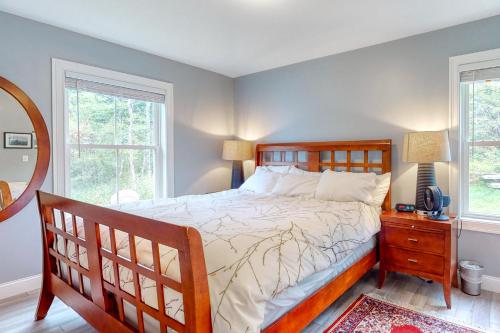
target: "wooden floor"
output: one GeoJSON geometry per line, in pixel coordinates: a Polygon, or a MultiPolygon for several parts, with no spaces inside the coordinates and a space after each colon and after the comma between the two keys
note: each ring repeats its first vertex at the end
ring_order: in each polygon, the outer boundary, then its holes
{"type": "MultiPolygon", "coordinates": [[[[458,289],[453,289],[452,310],[446,310],[441,285],[435,283],[429,284],[417,278],[395,273],[390,274],[383,289],[379,290],[375,288],[376,283],[377,269],[370,272],[304,330],[304,333],[322,332],[362,293],[374,295],[405,306],[413,308],[452,321],[458,321],[481,328],[487,332],[500,332],[500,294],[484,292],[480,296],[474,297],[461,293],[458,289]]],[[[37,293],[28,293],[0,302],[0,332],[96,332],[72,310],[56,299],[46,319],[38,322],[32,322],[37,300],[37,293]]]]}

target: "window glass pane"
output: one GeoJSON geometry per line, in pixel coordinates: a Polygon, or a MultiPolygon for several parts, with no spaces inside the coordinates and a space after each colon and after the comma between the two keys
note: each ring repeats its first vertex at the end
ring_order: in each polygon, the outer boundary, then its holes
{"type": "Polygon", "coordinates": [[[67,103],[68,111],[68,142],[74,144],[78,143],[78,135],[80,139],[79,143],[84,144],[114,144],[115,118],[115,113],[114,97],[104,95],[80,90],[78,95],[76,89],[72,89],[66,88],[67,103]]]}
{"type": "Polygon", "coordinates": [[[469,149],[469,211],[474,213],[490,215],[500,215],[500,147],[476,147],[469,149]]]}
{"type": "Polygon", "coordinates": [[[155,195],[155,161],[154,150],[150,149],[144,150],[128,149],[119,151],[119,197],[118,199],[120,203],[130,202],[149,199],[154,199],[155,195]]]}
{"type": "Polygon", "coordinates": [[[154,126],[155,122],[155,110],[159,105],[155,103],[129,99],[117,98],[117,144],[138,145],[155,145],[155,138],[154,136],[155,130],[154,126]]]}
{"type": "Polygon", "coordinates": [[[77,148],[71,148],[69,156],[69,186],[71,198],[95,204],[104,205],[110,204],[112,197],[116,192],[116,151],[113,149],[81,149],[79,153],[77,148]]]}
{"type": "Polygon", "coordinates": [[[469,141],[500,141],[500,78],[499,80],[481,81],[466,84],[468,93],[468,129],[469,141]]]}

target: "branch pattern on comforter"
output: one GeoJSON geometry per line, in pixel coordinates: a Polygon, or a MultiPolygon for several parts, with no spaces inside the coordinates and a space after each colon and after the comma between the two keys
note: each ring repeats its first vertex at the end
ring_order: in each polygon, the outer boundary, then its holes
{"type": "MultiPolygon", "coordinates": [[[[304,198],[263,195],[237,190],[233,190],[206,195],[181,197],[153,202],[123,205],[114,208],[142,216],[172,223],[197,227],[202,237],[208,274],[213,325],[213,332],[259,332],[264,318],[266,302],[288,287],[295,285],[303,279],[340,261],[360,244],[369,240],[379,230],[378,209],[356,202],[343,203],[304,198]]],[[[177,251],[163,246],[160,250],[162,272],[173,279],[180,280],[177,251]]],[[[170,289],[165,291],[167,314],[183,323],[182,295],[170,289]]],[[[141,282],[143,302],[157,308],[156,286],[153,281],[142,276],[141,282]]],[[[151,249],[146,240],[139,239],[136,243],[139,262],[146,266],[152,267],[151,249]]],[[[134,295],[132,274],[126,268],[120,267],[120,288],[134,295]]],[[[126,235],[117,235],[118,253],[128,257],[128,244],[126,235]]],[[[114,282],[112,267],[109,262],[103,261],[104,279],[114,282]]],[[[102,239],[105,247],[109,245],[109,236],[104,233],[102,239]]]]}

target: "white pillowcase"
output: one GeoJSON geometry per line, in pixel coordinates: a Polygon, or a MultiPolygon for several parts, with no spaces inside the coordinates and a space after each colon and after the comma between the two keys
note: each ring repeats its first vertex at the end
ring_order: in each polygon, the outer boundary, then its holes
{"type": "Polygon", "coordinates": [[[319,172],[312,172],[300,169],[295,166],[291,166],[289,172],[291,174],[308,175],[314,175],[319,177],[322,174],[319,172]]]}
{"type": "Polygon", "coordinates": [[[271,172],[281,174],[287,174],[290,172],[291,166],[285,165],[287,166],[260,166],[256,167],[254,174],[256,174],[262,172],[271,172]]]}
{"type": "Polygon", "coordinates": [[[273,194],[287,196],[300,196],[313,197],[315,193],[321,175],[320,173],[302,174],[294,174],[290,173],[282,176],[278,179],[276,184],[272,191],[273,194]]]}
{"type": "Polygon", "coordinates": [[[335,172],[327,169],[322,175],[318,184],[315,195],[316,199],[344,202],[351,202],[355,201],[359,202],[370,203],[372,199],[372,193],[376,187],[376,173],[362,173],[340,172],[335,172]]]}
{"type": "Polygon", "coordinates": [[[391,172],[389,172],[384,174],[376,176],[376,187],[374,191],[372,193],[372,198],[369,204],[373,206],[380,207],[381,207],[384,201],[389,189],[391,182],[391,172]]]}
{"type": "Polygon", "coordinates": [[[241,190],[245,190],[257,193],[270,193],[275,186],[278,180],[282,176],[278,173],[261,171],[255,173],[246,180],[240,187],[241,190]]]}

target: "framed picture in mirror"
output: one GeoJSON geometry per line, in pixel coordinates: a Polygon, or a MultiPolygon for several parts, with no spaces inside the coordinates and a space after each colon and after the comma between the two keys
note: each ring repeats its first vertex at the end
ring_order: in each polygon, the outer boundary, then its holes
{"type": "Polygon", "coordinates": [[[4,148],[9,149],[32,149],[32,135],[33,134],[29,133],[4,132],[4,148]]]}

